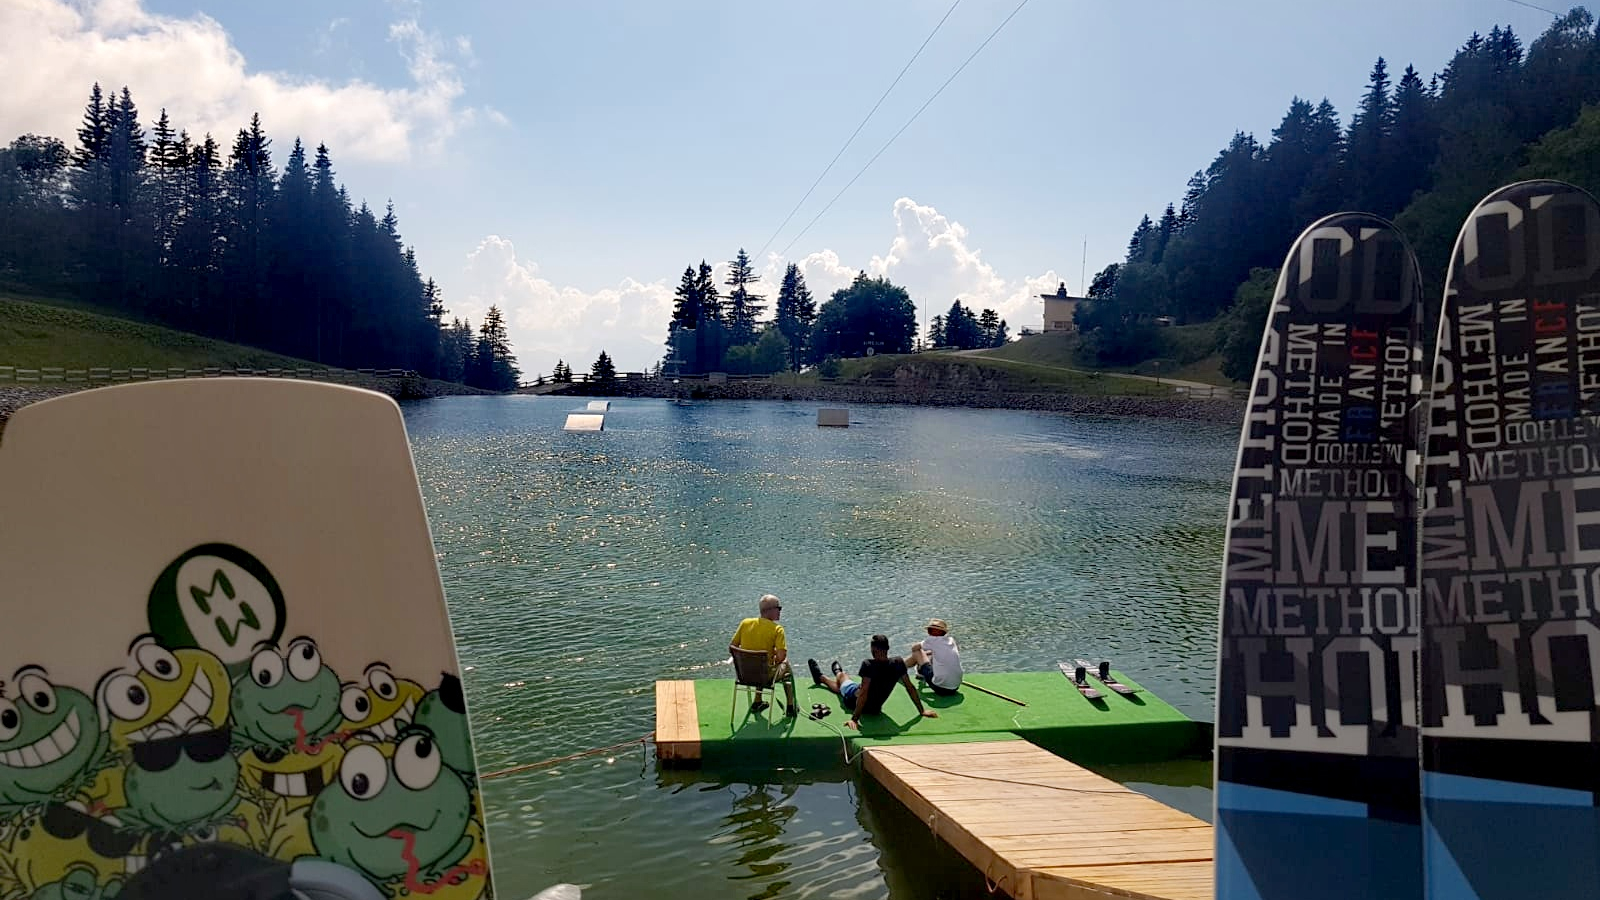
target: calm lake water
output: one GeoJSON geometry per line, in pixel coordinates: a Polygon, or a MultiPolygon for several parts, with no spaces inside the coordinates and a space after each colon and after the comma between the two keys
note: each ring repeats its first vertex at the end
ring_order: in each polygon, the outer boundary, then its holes
{"type": "MultiPolygon", "coordinates": [[[[850,429],[818,429],[815,403],[614,401],[602,433],[568,434],[560,426],[583,399],[517,396],[443,399],[406,405],[405,412],[457,635],[482,772],[640,738],[653,730],[653,685],[658,679],[728,677],[727,640],[764,591],[779,594],[792,657],[842,660],[852,670],[879,630],[903,653],[930,615],[949,620],[969,671],[1055,670],[1056,661],[1081,655],[1107,658],[1187,714],[1210,722],[1221,551],[1238,427],[1166,421],[886,406],[852,406],[850,429]]],[[[645,745],[488,781],[484,791],[500,897],[517,900],[560,880],[582,884],[586,897],[929,897],[983,894],[983,879],[866,776],[841,772],[719,778],[715,773],[660,773],[645,745]]],[[[1208,766],[1109,773],[1172,804],[1209,819],[1208,766]]]]}

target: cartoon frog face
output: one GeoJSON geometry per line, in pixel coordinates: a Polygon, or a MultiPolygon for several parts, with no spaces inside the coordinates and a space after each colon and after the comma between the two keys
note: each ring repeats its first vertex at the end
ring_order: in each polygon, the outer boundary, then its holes
{"type": "Polygon", "coordinates": [[[442,678],[440,688],[427,694],[418,706],[415,723],[426,728],[433,734],[447,766],[470,778],[475,770],[475,766],[462,686],[458,677],[446,673],[442,678]]]}
{"type": "Polygon", "coordinates": [[[397,744],[362,743],[348,749],[340,766],[338,783],[320,794],[311,809],[311,836],[319,856],[360,869],[379,884],[408,874],[408,851],[423,870],[453,865],[472,847],[467,831],[471,813],[471,797],[461,777],[446,769],[432,735],[422,728],[405,732],[397,744]]]}
{"type": "Polygon", "coordinates": [[[70,870],[62,880],[42,886],[32,894],[30,900],[111,900],[120,892],[121,880],[114,878],[102,886],[96,873],[91,867],[79,866],[70,870]]]}
{"type": "Polygon", "coordinates": [[[369,665],[365,673],[365,684],[346,683],[341,694],[340,708],[344,721],[339,730],[352,734],[366,730],[381,740],[394,740],[402,729],[412,721],[416,713],[417,703],[424,697],[425,689],[414,681],[396,679],[382,662],[369,665]]]}
{"type": "Polygon", "coordinates": [[[134,666],[106,678],[99,693],[110,715],[109,728],[112,746],[125,751],[131,743],[187,734],[202,727],[221,728],[227,720],[231,688],[223,662],[207,651],[191,648],[169,650],[161,646],[153,636],[147,635],[135,640],[130,653],[134,666]]]}
{"type": "Polygon", "coordinates": [[[127,808],[119,812],[122,818],[147,827],[181,831],[216,818],[234,805],[240,769],[238,760],[230,753],[231,734],[229,729],[203,728],[188,734],[137,742],[131,746],[132,764],[128,767],[125,782],[127,808]]]}
{"type": "Polygon", "coordinates": [[[231,703],[234,728],[250,746],[281,749],[308,740],[319,739],[331,733],[340,722],[340,685],[337,675],[323,663],[316,645],[310,638],[299,637],[289,643],[287,653],[281,655],[270,645],[260,647],[251,660],[249,671],[234,682],[231,703]]]}
{"type": "Polygon", "coordinates": [[[337,777],[337,773],[344,751],[340,745],[330,741],[316,746],[316,752],[288,751],[256,747],[240,756],[241,771],[248,783],[258,786],[268,794],[284,799],[293,808],[306,805],[337,777]]]}
{"type": "Polygon", "coordinates": [[[27,819],[17,831],[10,851],[16,874],[24,889],[41,890],[49,885],[67,880],[73,871],[90,871],[102,885],[134,873],[143,867],[145,860],[138,852],[139,837],[112,814],[91,814],[81,802],[49,803],[38,816],[27,819]]]}
{"type": "Polygon", "coordinates": [[[52,685],[42,668],[30,666],[18,670],[13,679],[15,700],[0,695],[0,810],[44,802],[88,779],[97,768],[107,743],[93,699],[73,687],[52,685]]]}

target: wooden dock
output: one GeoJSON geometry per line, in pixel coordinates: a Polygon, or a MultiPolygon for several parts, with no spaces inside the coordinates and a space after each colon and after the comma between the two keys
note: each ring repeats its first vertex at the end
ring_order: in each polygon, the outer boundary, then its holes
{"type": "Polygon", "coordinates": [[[694,680],[673,680],[656,682],[656,729],[654,739],[658,759],[667,763],[688,763],[700,760],[700,730],[694,680]]]}
{"type": "Polygon", "coordinates": [[[1003,892],[1018,900],[1089,900],[1093,898],[1143,898],[1147,900],[1210,900],[1213,896],[1213,826],[1106,779],[1025,741],[899,745],[866,749],[864,768],[1003,892]]]}

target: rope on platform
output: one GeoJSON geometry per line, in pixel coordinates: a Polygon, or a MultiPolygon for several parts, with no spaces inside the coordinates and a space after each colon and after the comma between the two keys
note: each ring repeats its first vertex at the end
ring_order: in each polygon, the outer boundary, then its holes
{"type": "Polygon", "coordinates": [[[628,747],[634,744],[643,744],[649,741],[652,735],[646,734],[640,737],[608,746],[584,751],[577,753],[513,767],[480,775],[479,780],[486,780],[578,759],[628,747]]]}
{"type": "Polygon", "coordinates": [[[916,761],[882,747],[878,748],[881,755],[891,756],[924,769],[963,778],[1055,790],[1072,793],[1091,794],[1127,794],[1138,795],[1139,792],[1124,788],[1116,790],[1104,790],[1081,788],[1073,788],[1034,782],[984,776],[950,770],[916,761]]]}

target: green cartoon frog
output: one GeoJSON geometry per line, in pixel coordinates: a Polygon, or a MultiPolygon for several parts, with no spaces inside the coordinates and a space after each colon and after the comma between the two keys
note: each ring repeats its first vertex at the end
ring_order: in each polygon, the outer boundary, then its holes
{"type": "Polygon", "coordinates": [[[104,680],[100,695],[111,716],[108,723],[112,746],[124,753],[130,744],[165,737],[179,736],[202,727],[219,728],[226,724],[231,688],[223,662],[208,651],[193,648],[167,649],[152,635],[143,635],[134,641],[130,654],[133,665],[104,680]]]}
{"type": "Polygon", "coordinates": [[[434,736],[446,765],[469,779],[474,775],[475,767],[469,727],[461,681],[457,676],[447,673],[442,676],[440,689],[426,693],[418,706],[415,718],[416,724],[427,728],[434,736]]]}
{"type": "Polygon", "coordinates": [[[120,879],[112,879],[102,886],[95,872],[87,867],[75,867],[68,872],[63,879],[42,886],[31,895],[30,900],[113,900],[119,893],[122,885],[120,879]]]}
{"type": "Polygon", "coordinates": [[[235,681],[230,702],[234,729],[243,746],[260,750],[283,751],[292,749],[314,754],[342,722],[340,705],[341,689],[338,676],[322,662],[317,646],[310,638],[300,637],[290,641],[286,654],[280,655],[272,645],[262,645],[252,657],[249,670],[235,681]]]}
{"type": "Polygon", "coordinates": [[[311,809],[311,836],[318,856],[357,869],[379,886],[402,880],[439,878],[466,856],[476,843],[469,831],[472,803],[466,783],[454,772],[446,768],[433,735],[424,729],[410,728],[394,744],[365,742],[348,747],[340,766],[338,783],[319,794],[311,809]]]}
{"type": "Polygon", "coordinates": [[[231,741],[229,728],[215,729],[202,725],[199,730],[183,735],[136,742],[131,747],[132,762],[125,776],[126,807],[117,813],[122,820],[137,826],[185,835],[213,825],[233,811],[239,802],[236,793],[240,772],[239,761],[229,752],[231,741]]]}
{"type": "Polygon", "coordinates": [[[102,730],[95,701],[78,689],[51,684],[44,669],[28,665],[17,671],[8,692],[16,700],[0,695],[0,821],[55,800],[67,800],[90,785],[108,762],[108,735],[102,730]]]}

